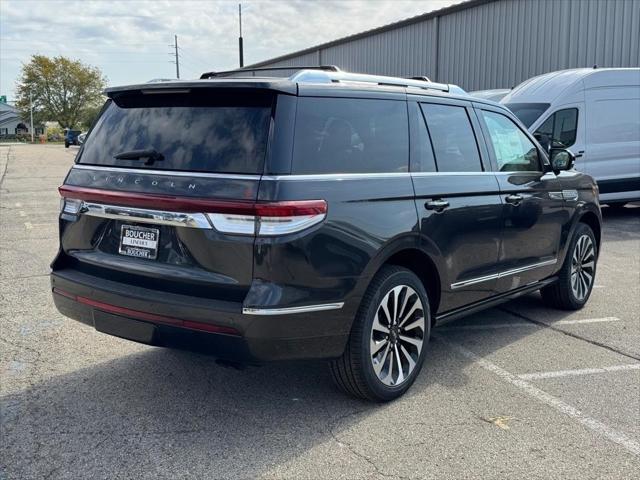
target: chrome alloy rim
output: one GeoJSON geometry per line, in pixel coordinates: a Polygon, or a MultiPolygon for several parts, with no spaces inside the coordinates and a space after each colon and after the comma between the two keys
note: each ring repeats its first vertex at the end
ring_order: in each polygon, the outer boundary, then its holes
{"type": "Polygon", "coordinates": [[[594,280],[595,268],[595,248],[591,238],[587,235],[582,235],[576,243],[572,257],[571,268],[571,286],[573,294],[578,301],[582,301],[586,298],[590,291],[594,280]]]}
{"type": "Polygon", "coordinates": [[[398,386],[408,379],[415,368],[423,346],[425,333],[425,316],[423,306],[419,296],[414,289],[406,285],[401,285],[395,287],[384,296],[376,311],[372,327],[370,339],[370,355],[373,368],[379,380],[387,386],[398,386]]]}

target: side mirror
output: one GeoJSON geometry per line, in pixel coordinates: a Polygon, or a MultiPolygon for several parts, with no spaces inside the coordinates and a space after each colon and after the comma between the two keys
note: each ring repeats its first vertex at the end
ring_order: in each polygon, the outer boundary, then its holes
{"type": "Polygon", "coordinates": [[[550,158],[552,170],[557,173],[561,171],[569,170],[573,168],[575,161],[575,157],[569,150],[560,148],[552,148],[550,151],[550,158]]]}

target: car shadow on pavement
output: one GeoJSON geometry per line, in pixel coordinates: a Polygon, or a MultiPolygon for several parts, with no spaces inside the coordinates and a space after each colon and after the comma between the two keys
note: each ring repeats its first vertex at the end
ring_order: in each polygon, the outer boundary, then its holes
{"type": "MultiPolygon", "coordinates": [[[[424,369],[411,390],[400,400],[387,404],[373,404],[348,397],[333,387],[325,362],[278,363],[238,370],[222,367],[212,357],[145,346],[140,352],[57,376],[0,399],[4,443],[2,456],[8,478],[40,477],[55,469],[70,478],[172,478],[192,475],[197,478],[254,478],[262,476],[297,477],[289,468],[311,456],[333,472],[339,472],[344,461],[360,462],[364,478],[371,478],[386,470],[350,446],[342,434],[361,422],[376,423],[382,432],[412,424],[417,418],[430,423],[429,428],[451,428],[452,419],[443,412],[433,412],[428,400],[437,396],[444,405],[454,401],[469,381],[466,370],[469,360],[453,353],[442,341],[430,342],[424,369]]],[[[484,352],[496,351],[536,330],[527,328],[496,332],[483,345],[484,352]]],[[[473,324],[518,320],[495,309],[461,320],[473,324]]],[[[470,417],[464,421],[484,423],[481,419],[470,417]]],[[[321,478],[320,472],[309,477],[321,478]]]]}
{"type": "MultiPolygon", "coordinates": [[[[383,422],[388,418],[386,411],[400,408],[402,402],[410,402],[438,383],[453,392],[467,383],[463,358],[454,358],[443,343],[431,342],[424,369],[413,388],[398,402],[380,405],[350,398],[334,388],[325,362],[280,363],[237,370],[221,366],[211,357],[185,352],[149,347],[140,352],[57,376],[0,399],[3,437],[2,460],[8,478],[39,478],[56,468],[70,478],[152,478],[185,476],[189,473],[197,478],[253,478],[287,470],[289,463],[313,450],[332,471],[340,471],[340,464],[354,454],[339,434],[368,416],[379,415],[383,422]]],[[[370,479],[377,469],[357,456],[363,472],[371,469],[370,479]]],[[[406,414],[410,420],[417,412],[407,409],[406,414]]]]}

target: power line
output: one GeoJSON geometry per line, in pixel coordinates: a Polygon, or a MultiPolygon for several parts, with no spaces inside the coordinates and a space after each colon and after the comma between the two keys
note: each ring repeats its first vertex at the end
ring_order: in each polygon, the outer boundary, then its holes
{"type": "Polygon", "coordinates": [[[197,67],[196,70],[206,70],[210,62],[205,62],[195,56],[191,52],[187,55],[183,47],[180,47],[179,49],[181,53],[181,59],[183,63],[186,59],[193,65],[191,66],[197,67]]]}
{"type": "MultiPolygon", "coordinates": [[[[97,53],[107,55],[164,55],[164,53],[156,52],[148,52],[116,51],[110,50],[112,51],[97,50],[92,48],[84,50],[82,49],[75,49],[76,52],[85,53],[97,53]]],[[[0,51],[21,52],[49,52],[53,53],[57,52],[66,51],[66,49],[55,49],[49,48],[45,49],[33,48],[8,48],[0,47],[0,51]]]]}

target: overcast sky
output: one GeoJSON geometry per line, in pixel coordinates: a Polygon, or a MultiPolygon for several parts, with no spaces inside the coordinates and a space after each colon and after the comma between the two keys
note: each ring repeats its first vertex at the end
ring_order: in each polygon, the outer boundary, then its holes
{"type": "MultiPolygon", "coordinates": [[[[141,82],[156,78],[175,78],[175,66],[171,61],[173,37],[177,33],[181,57],[181,78],[194,78],[204,71],[229,69],[238,67],[238,1],[186,1],[152,0],[68,1],[0,0],[0,95],[7,95],[12,101],[21,65],[36,53],[50,56],[63,55],[100,67],[111,85],[141,82]]],[[[242,0],[245,65],[305,48],[460,2],[460,0],[305,0],[242,0]]]]}

